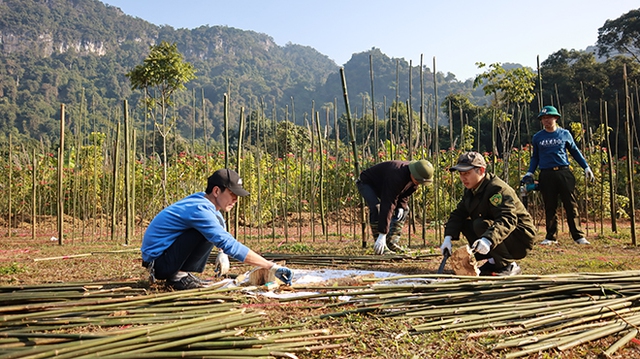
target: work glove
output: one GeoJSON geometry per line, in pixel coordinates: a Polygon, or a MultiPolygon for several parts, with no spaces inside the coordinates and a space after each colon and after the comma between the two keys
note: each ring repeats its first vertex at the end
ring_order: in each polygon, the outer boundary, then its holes
{"type": "Polygon", "coordinates": [[[222,276],[228,274],[230,267],[229,259],[227,255],[222,251],[219,251],[216,257],[215,262],[215,271],[217,274],[217,276],[222,276]]]}
{"type": "Polygon", "coordinates": [[[523,177],[521,180],[521,183],[527,184],[530,183],[534,183],[533,175],[531,172],[527,172],[523,177]]]}
{"type": "Polygon", "coordinates": [[[472,246],[472,250],[480,254],[486,255],[485,254],[489,253],[489,252],[491,248],[491,241],[486,238],[482,237],[474,242],[472,246]]]}
{"type": "Polygon", "coordinates": [[[384,252],[387,246],[386,245],[386,236],[388,235],[380,233],[382,234],[379,234],[377,239],[374,244],[374,254],[378,255],[382,255],[384,252]]]}
{"type": "Polygon", "coordinates": [[[403,219],[404,213],[404,209],[400,207],[396,209],[396,220],[399,221],[403,219]]]}
{"type": "Polygon", "coordinates": [[[594,182],[595,180],[595,176],[590,167],[588,167],[583,171],[585,171],[586,179],[590,182],[594,182]]]}
{"type": "Polygon", "coordinates": [[[444,240],[440,248],[441,250],[441,252],[444,256],[446,251],[450,254],[452,253],[452,237],[450,236],[445,236],[444,240]]]}
{"type": "Polygon", "coordinates": [[[269,270],[271,275],[272,273],[276,278],[280,280],[287,285],[291,285],[292,283],[293,273],[289,268],[281,266],[277,264],[274,264],[269,270]]]}

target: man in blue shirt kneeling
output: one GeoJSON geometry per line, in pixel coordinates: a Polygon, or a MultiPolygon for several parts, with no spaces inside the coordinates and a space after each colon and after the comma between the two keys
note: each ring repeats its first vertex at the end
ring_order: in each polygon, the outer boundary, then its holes
{"type": "Polygon", "coordinates": [[[214,246],[220,250],[215,260],[220,274],[225,274],[229,269],[228,255],[239,261],[265,269],[269,269],[272,274],[286,284],[291,285],[293,273],[290,269],[267,260],[235,239],[226,229],[226,223],[220,211],[229,212],[240,197],[250,195],[242,186],[242,180],[236,171],[228,169],[219,169],[208,178],[206,191],[193,194],[165,208],[152,220],[144,234],[141,248],[143,264],[156,279],[165,279],[168,287],[177,290],[191,289],[203,287],[207,282],[192,274],[192,272],[202,273],[214,246]]]}

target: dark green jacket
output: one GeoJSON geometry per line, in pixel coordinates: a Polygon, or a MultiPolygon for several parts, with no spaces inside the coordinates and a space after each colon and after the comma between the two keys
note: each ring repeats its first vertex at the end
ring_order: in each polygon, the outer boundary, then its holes
{"type": "MultiPolygon", "coordinates": [[[[536,231],[532,218],[518,197],[515,191],[505,182],[493,174],[488,173],[478,188],[475,195],[471,189],[466,189],[462,198],[455,209],[451,214],[445,228],[445,235],[451,236],[454,240],[459,239],[464,220],[473,221],[477,219],[487,220],[491,223],[488,228],[479,238],[484,237],[492,241],[495,247],[514,232],[518,232],[533,241],[536,231]]],[[[467,239],[472,241],[476,239],[467,239]]]]}

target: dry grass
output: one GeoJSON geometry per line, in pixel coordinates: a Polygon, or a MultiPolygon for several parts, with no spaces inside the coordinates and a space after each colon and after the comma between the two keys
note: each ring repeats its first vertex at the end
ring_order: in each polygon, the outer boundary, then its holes
{"type": "MultiPolygon", "coordinates": [[[[466,339],[466,332],[454,332],[411,335],[409,329],[421,320],[384,318],[369,314],[354,314],[338,318],[308,319],[334,310],[313,303],[300,301],[281,303],[267,298],[243,298],[244,306],[259,307],[267,313],[270,326],[301,323],[308,329],[329,328],[333,334],[343,333],[350,334],[345,347],[327,352],[301,354],[303,358],[494,358],[494,354],[485,350],[497,338],[466,339]]],[[[165,291],[161,286],[149,286],[145,271],[140,265],[139,249],[140,242],[139,235],[127,246],[112,241],[106,236],[87,236],[83,239],[67,239],[64,246],[50,240],[50,235],[32,240],[28,226],[12,230],[11,237],[4,235],[0,245],[0,285],[5,286],[62,282],[126,281],[132,286],[146,288],[151,291],[165,291]]],[[[539,274],[618,271],[640,269],[640,250],[631,244],[628,223],[621,223],[617,234],[607,229],[589,227],[591,246],[578,246],[571,241],[567,233],[563,233],[559,244],[554,246],[536,246],[528,257],[519,262],[526,274],[539,274]]],[[[311,240],[309,227],[298,230],[297,225],[288,228],[289,238],[284,239],[282,228],[278,228],[276,238],[271,237],[271,228],[261,230],[241,228],[238,238],[260,253],[329,254],[340,256],[372,256],[371,240],[367,248],[363,249],[359,238],[353,240],[351,234],[360,230],[352,227],[341,228],[339,236],[336,228],[331,228],[329,236],[322,236],[318,225],[315,240],[311,240]]],[[[345,268],[364,267],[368,269],[410,274],[421,273],[435,273],[440,262],[439,255],[427,256],[438,252],[439,241],[429,232],[426,240],[413,238],[412,254],[425,255],[421,260],[402,262],[380,262],[364,265],[338,264],[330,267],[345,268]]],[[[599,354],[614,342],[616,338],[608,338],[579,346],[567,352],[544,352],[527,358],[597,358],[599,354]]],[[[616,354],[615,358],[640,358],[640,346],[632,343],[616,354]]],[[[232,273],[239,274],[246,272],[250,267],[232,261],[232,273]]],[[[319,265],[289,265],[293,268],[315,269],[319,265]]],[[[213,266],[208,266],[203,277],[213,277],[213,266]]]]}

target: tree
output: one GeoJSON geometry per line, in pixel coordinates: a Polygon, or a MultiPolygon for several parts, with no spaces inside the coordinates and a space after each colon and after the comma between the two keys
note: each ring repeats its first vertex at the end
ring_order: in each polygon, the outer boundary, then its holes
{"type": "MultiPolygon", "coordinates": [[[[493,99],[492,108],[494,109],[495,123],[500,133],[502,145],[502,154],[505,159],[503,172],[506,180],[508,180],[508,161],[511,149],[516,138],[516,134],[520,132],[520,125],[523,113],[522,108],[522,104],[528,104],[533,100],[536,75],[529,69],[523,67],[506,70],[498,63],[489,65],[490,69],[477,76],[474,82],[474,88],[484,84],[483,89],[486,96],[492,95],[493,99]],[[512,120],[515,116],[516,121],[512,120]]],[[[495,141],[492,146],[495,157],[497,150],[495,141]]],[[[482,68],[486,66],[484,63],[477,63],[478,68],[482,68]]]]}
{"type": "Polygon", "coordinates": [[[598,29],[598,39],[596,43],[599,55],[604,56],[617,52],[623,54],[629,55],[634,58],[637,62],[640,62],[640,8],[629,12],[614,20],[607,20],[603,26],[598,29]]]}
{"type": "Polygon", "coordinates": [[[163,170],[162,185],[165,198],[165,206],[169,204],[166,191],[167,173],[167,152],[166,139],[176,121],[175,115],[168,119],[169,109],[174,106],[172,95],[177,92],[185,89],[185,84],[196,77],[194,68],[190,63],[183,61],[183,55],[178,51],[176,43],[170,44],[164,41],[158,45],[150,47],[150,52],[147,58],[126,75],[130,79],[132,90],[140,89],[145,92],[144,100],[147,110],[155,125],[162,139],[163,153],[163,170]]]}

